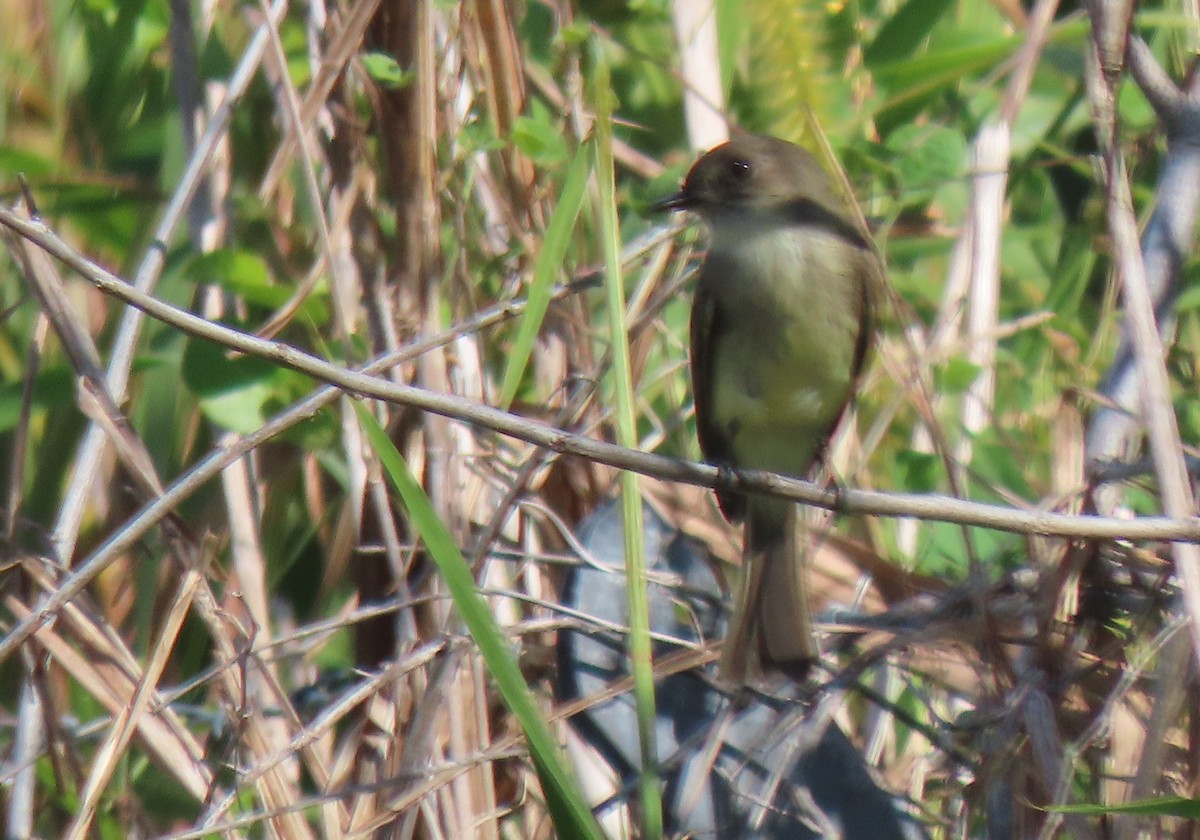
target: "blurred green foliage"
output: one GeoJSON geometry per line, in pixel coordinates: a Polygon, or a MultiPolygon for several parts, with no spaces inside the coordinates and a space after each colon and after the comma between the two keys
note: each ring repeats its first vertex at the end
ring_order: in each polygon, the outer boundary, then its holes
{"type": "MultiPolygon", "coordinates": [[[[972,143],[981,126],[996,118],[1021,31],[987,0],[848,0],[843,3],[718,0],[719,52],[731,120],[744,128],[805,140],[814,119],[828,135],[885,253],[891,282],[908,309],[885,317],[885,333],[897,337],[908,316],[928,327],[936,317],[970,186],[972,143]]],[[[974,439],[966,494],[984,500],[1037,503],[1051,493],[1052,436],[1061,394],[1094,389],[1114,349],[1117,332],[1092,151],[1091,116],[1081,77],[1089,24],[1077,11],[1058,18],[1015,121],[1001,252],[1001,320],[1047,311],[1050,320],[1002,339],[997,360],[995,425],[974,439]]],[[[135,268],[185,161],[182,120],[173,79],[167,0],[49,0],[40,25],[12,19],[0,39],[0,187],[9,204],[19,196],[18,175],[25,176],[46,220],[99,261],[125,273],[135,268]]],[[[570,25],[557,19],[549,3],[528,0],[516,29],[521,58],[546,79],[563,79],[592,41],[604,50],[618,102],[617,138],[667,168],[656,180],[619,166],[617,187],[626,244],[659,222],[642,215],[648,201],[673,189],[690,161],[668,1],[581,0],[570,25]]],[[[317,249],[315,226],[304,204],[292,215],[257,199],[259,184],[283,130],[270,86],[260,76],[239,105],[232,125],[228,247],[197,257],[183,231],[167,247],[168,266],[157,294],[198,309],[203,286],[236,303],[237,323],[251,330],[290,297],[317,249]]],[[[165,475],[171,476],[212,447],[222,430],[249,431],[312,388],[302,376],[151,326],[139,348],[131,419],[165,475]]],[[[296,465],[311,455],[334,494],[347,482],[335,416],[319,415],[273,449],[269,478],[284,487],[265,512],[269,574],[298,616],[316,617],[340,601],[313,585],[324,578],[318,528],[297,488],[296,465]]],[[[471,155],[518,149],[535,165],[539,194],[560,196],[581,142],[561,106],[533,87],[510,135],[501,137],[479,98],[465,103],[464,129],[439,149],[441,198],[469,205],[478,193],[467,163],[471,155]]],[[[85,421],[76,406],[73,374],[56,343],[51,341],[34,377],[27,469],[17,469],[24,499],[22,540],[35,545],[51,527],[85,421]]],[[[902,385],[881,374],[861,400],[864,425],[896,399],[902,405],[856,483],[915,492],[949,491],[943,458],[911,448],[917,412],[902,399],[902,385]]],[[[689,301],[677,295],[660,312],[665,334],[648,355],[641,401],[643,435],[664,427],[663,453],[695,457],[690,424],[677,420],[686,398],[685,340],[689,301]]],[[[441,234],[446,274],[467,290],[444,315],[447,326],[470,301],[478,310],[509,293],[510,279],[534,263],[517,240],[501,255],[477,247],[496,223],[475,207],[459,230],[447,220],[441,234]]],[[[14,437],[37,311],[13,259],[0,258],[0,475],[11,475],[14,437]]],[[[1162,139],[1146,101],[1127,83],[1118,101],[1123,143],[1133,150],[1139,211],[1152,199],[1162,139]]],[[[1181,341],[1172,358],[1184,439],[1200,437],[1200,412],[1193,389],[1200,300],[1191,263],[1179,308],[1181,341]]],[[[198,71],[205,83],[225,80],[251,38],[247,7],[219,7],[211,32],[197,45],[198,71]]],[[[323,282],[279,338],[319,353],[355,355],[363,348],[332,339],[333,304],[323,282]]],[[[964,575],[968,550],[961,527],[925,526],[913,562],[920,570],[955,577],[964,575]]],[[[195,816],[169,781],[141,766],[129,769],[130,787],[111,797],[136,796],[161,825],[195,816]]],[[[980,372],[962,353],[933,364],[941,421],[951,440],[961,437],[958,399],[980,372]]],[[[1142,4],[1139,23],[1160,57],[1178,75],[1187,22],[1174,6],[1142,4]]],[[[571,269],[599,264],[598,232],[587,214],[554,239],[561,275],[546,267],[546,281],[567,280],[571,269]]],[[[295,9],[281,28],[290,78],[301,88],[311,81],[303,10],[295,9]]],[[[987,568],[1020,563],[1023,538],[971,529],[971,547],[987,568]]],[[[119,309],[77,284],[70,291],[104,351],[112,338],[119,309]]],[[[381,88],[405,91],[415,81],[411,69],[373,50],[359,57],[381,88]]],[[[483,353],[491,380],[500,384],[520,328],[509,325],[483,353]]],[[[324,668],[354,664],[344,633],[318,654],[324,668]]],[[[73,803],[67,792],[46,811],[40,834],[51,837],[73,803]]],[[[504,390],[534,404],[548,396],[531,374],[504,390]]],[[[215,517],[212,491],[204,491],[186,507],[201,527],[215,517]]],[[[135,615],[152,614],[156,573],[141,575],[135,615]]],[[[368,99],[354,103],[383,170],[368,99]]],[[[101,712],[82,690],[71,697],[80,720],[101,712]]],[[[95,544],[113,523],[89,520],[84,543],[95,544]]],[[[204,657],[182,657],[173,677],[184,680],[204,657]]],[[[381,209],[371,221],[386,241],[393,218],[381,209]]],[[[599,293],[586,299],[602,328],[599,293]]],[[[885,543],[894,543],[894,523],[884,522],[885,543]]],[[[103,836],[117,831],[106,818],[97,823],[103,836]]],[[[346,597],[350,581],[327,584],[346,597]]],[[[1134,500],[1151,510],[1152,494],[1134,500]]]]}

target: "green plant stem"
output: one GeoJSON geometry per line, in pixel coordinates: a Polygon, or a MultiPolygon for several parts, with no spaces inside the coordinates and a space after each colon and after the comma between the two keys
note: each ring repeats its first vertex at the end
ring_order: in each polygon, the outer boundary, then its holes
{"type": "MultiPolygon", "coordinates": [[[[656,738],[656,715],[651,640],[643,539],[642,508],[637,474],[625,470],[620,476],[625,544],[625,560],[630,631],[629,649],[641,753],[641,788],[645,839],[657,840],[664,834],[656,738]]],[[[595,115],[596,178],[599,191],[598,211],[604,260],[616,407],[615,415],[617,440],[621,445],[633,448],[638,445],[621,264],[621,245],[616,205],[612,148],[612,96],[608,67],[599,47],[593,43],[593,104],[595,115]]]]}
{"type": "Polygon", "coordinates": [[[472,572],[449,531],[437,515],[428,497],[412,475],[405,461],[380,425],[363,405],[356,403],[355,408],[365,434],[407,510],[410,521],[429,551],[473,640],[476,644],[505,702],[522,727],[558,836],[602,840],[604,836],[529,687],[520,671],[505,634],[498,624],[487,602],[479,592],[472,572]]]}

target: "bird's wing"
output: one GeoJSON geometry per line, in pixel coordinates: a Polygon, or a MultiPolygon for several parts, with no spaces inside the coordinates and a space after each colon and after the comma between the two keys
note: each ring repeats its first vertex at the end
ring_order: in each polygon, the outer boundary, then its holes
{"type": "MultiPolygon", "coordinates": [[[[714,351],[720,341],[726,322],[713,290],[717,284],[728,282],[728,261],[710,252],[701,267],[692,308],[690,334],[691,369],[697,433],[702,454],[708,462],[718,466],[733,466],[733,460],[730,441],[713,420],[713,403],[714,351]]],[[[722,512],[730,521],[738,521],[743,518],[746,506],[745,497],[741,494],[718,490],[717,499],[722,512]]]]}
{"type": "Polygon", "coordinates": [[[861,275],[858,320],[858,333],[851,378],[851,402],[857,393],[859,379],[868,361],[874,340],[878,317],[877,307],[884,292],[885,277],[881,261],[873,248],[869,245],[861,249],[861,275]]]}

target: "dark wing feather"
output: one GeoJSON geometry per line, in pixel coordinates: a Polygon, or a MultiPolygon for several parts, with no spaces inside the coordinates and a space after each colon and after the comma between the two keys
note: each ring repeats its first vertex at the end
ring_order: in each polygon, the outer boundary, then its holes
{"type": "Polygon", "coordinates": [[[883,269],[878,256],[872,247],[863,248],[863,257],[864,264],[861,270],[859,324],[859,332],[853,365],[852,379],[851,402],[857,392],[858,381],[870,356],[877,324],[876,307],[884,285],[883,269]]]}
{"type": "MultiPolygon", "coordinates": [[[[697,432],[702,454],[708,462],[718,466],[734,467],[730,441],[713,420],[712,394],[714,370],[713,355],[727,321],[711,291],[717,283],[728,282],[728,274],[724,259],[710,252],[702,265],[693,302],[690,330],[691,370],[697,432]]],[[[746,506],[745,497],[741,494],[718,490],[717,497],[721,510],[729,521],[738,521],[743,518],[746,506]]]]}
{"type": "Polygon", "coordinates": [[[872,246],[861,244],[859,240],[850,240],[859,245],[861,263],[858,269],[859,294],[857,315],[858,331],[848,394],[842,408],[833,418],[814,457],[814,463],[822,462],[828,442],[833,437],[846,413],[857,397],[859,381],[870,356],[876,327],[876,303],[882,290],[883,270],[878,257],[872,246]]]}
{"type": "Polygon", "coordinates": [[[817,202],[810,199],[796,199],[785,204],[782,210],[790,221],[797,225],[822,229],[863,250],[873,252],[874,248],[868,236],[854,224],[840,214],[817,202]]]}
{"type": "MultiPolygon", "coordinates": [[[[861,253],[861,264],[858,268],[860,284],[859,313],[859,328],[851,378],[851,385],[855,387],[868,359],[874,335],[875,325],[875,309],[883,289],[883,267],[867,233],[838,213],[821,204],[808,199],[798,199],[788,204],[786,211],[794,223],[822,228],[856,247],[861,253]]],[[[850,399],[852,401],[857,388],[852,386],[850,399]]]]}

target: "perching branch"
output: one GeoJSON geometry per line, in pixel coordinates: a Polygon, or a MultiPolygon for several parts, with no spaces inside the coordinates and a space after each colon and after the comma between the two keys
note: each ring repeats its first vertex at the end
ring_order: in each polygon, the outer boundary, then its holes
{"type": "Polygon", "coordinates": [[[0,223],[34,242],[73,269],[99,289],[184,332],[301,372],[342,391],[428,411],[562,453],[579,455],[619,469],[627,469],[658,478],[709,487],[777,495],[819,507],[852,513],[914,517],[1034,535],[1089,539],[1170,540],[1200,543],[1200,519],[1148,517],[1131,520],[1018,509],[929,494],[893,493],[848,489],[828,490],[811,482],[762,471],[719,471],[712,466],[624,448],[459,397],[394,382],[360,371],[349,370],[280,342],[261,339],[205,319],[138,291],[130,284],[80,255],[40,221],[27,219],[7,208],[0,206],[0,223]]]}

